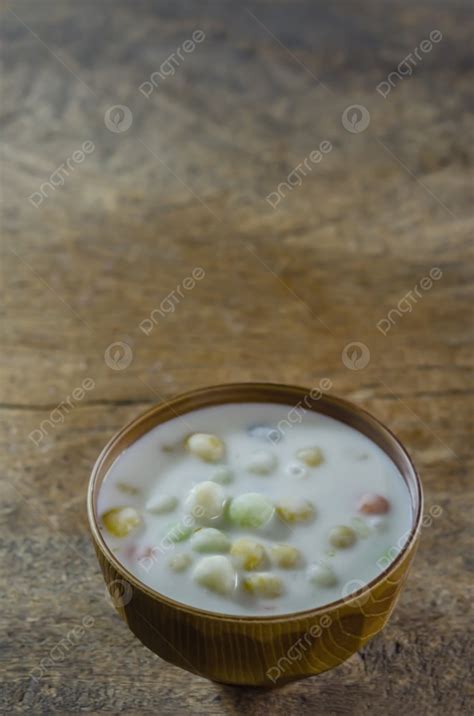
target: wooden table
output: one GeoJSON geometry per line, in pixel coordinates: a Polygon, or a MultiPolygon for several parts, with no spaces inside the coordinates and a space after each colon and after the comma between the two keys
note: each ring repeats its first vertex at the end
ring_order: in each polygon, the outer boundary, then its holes
{"type": "Polygon", "coordinates": [[[472,708],[468,681],[472,644],[468,613],[472,595],[472,490],[468,481],[472,413],[470,371],[472,328],[468,258],[472,211],[468,102],[472,17],[469,1],[360,0],[336,3],[292,2],[69,2],[20,0],[9,8],[2,2],[5,65],[2,119],[4,140],[3,277],[6,299],[1,415],[3,427],[2,652],[6,676],[0,709],[5,713],[312,714],[467,714],[472,708]],[[326,378],[333,393],[362,404],[392,428],[411,451],[424,481],[427,515],[431,515],[408,584],[387,629],[335,671],[272,691],[222,687],[168,665],[140,645],[108,604],[88,533],[84,504],[89,472],[99,451],[114,432],[149,405],[194,387],[230,381],[281,381],[316,387],[326,378]],[[192,289],[184,281],[199,267],[205,273],[192,289]]]}

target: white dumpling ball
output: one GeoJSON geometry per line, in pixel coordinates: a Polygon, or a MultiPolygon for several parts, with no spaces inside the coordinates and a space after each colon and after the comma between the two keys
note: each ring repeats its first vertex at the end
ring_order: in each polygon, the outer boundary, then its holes
{"type": "Polygon", "coordinates": [[[195,581],[202,586],[210,590],[223,595],[230,595],[235,588],[236,580],[236,573],[231,562],[227,557],[220,555],[213,555],[200,560],[196,566],[193,575],[195,581]]]}
{"type": "Polygon", "coordinates": [[[223,458],[225,453],[225,446],[222,440],[216,435],[205,433],[194,433],[186,440],[186,446],[189,451],[204,461],[209,462],[217,462],[223,458]]]}
{"type": "Polygon", "coordinates": [[[316,586],[323,587],[331,587],[337,585],[337,578],[333,570],[328,565],[321,563],[314,563],[307,568],[307,577],[310,582],[316,586]]]}
{"type": "Polygon", "coordinates": [[[194,486],[188,495],[185,502],[185,509],[194,516],[197,520],[206,521],[217,519],[222,516],[224,510],[225,500],[225,493],[222,486],[212,481],[204,481],[194,486]]]}
{"type": "Polygon", "coordinates": [[[245,466],[248,471],[260,475],[267,475],[274,471],[277,464],[277,460],[274,454],[267,450],[258,450],[249,456],[245,466]]]}
{"type": "Polygon", "coordinates": [[[191,539],[191,543],[192,549],[198,552],[228,552],[231,546],[231,543],[228,537],[221,531],[212,527],[210,528],[204,528],[200,529],[194,533],[191,539]]]}
{"type": "Polygon", "coordinates": [[[177,507],[178,503],[178,499],[174,496],[166,494],[157,494],[150,498],[146,505],[146,510],[153,514],[161,514],[173,511],[177,507]]]}

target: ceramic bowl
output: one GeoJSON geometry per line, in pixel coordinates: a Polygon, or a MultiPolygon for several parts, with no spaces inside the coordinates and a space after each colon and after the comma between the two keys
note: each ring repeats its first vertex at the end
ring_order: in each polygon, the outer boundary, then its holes
{"type": "Polygon", "coordinates": [[[88,492],[88,516],[93,540],[100,566],[116,609],[140,641],[162,658],[186,670],[218,682],[243,685],[277,686],[285,682],[318,674],[336,666],[352,655],[385,625],[396,603],[415,553],[422,521],[422,488],[414,466],[404,447],[388,429],[363,409],[345,400],[300,387],[280,384],[241,383],[215,386],[190,392],[152,408],[119,431],[104,448],[93,469],[88,492]],[[392,562],[371,582],[338,601],[307,611],[275,616],[233,616],[202,610],[174,601],[142,583],[121,564],[107,546],[101,534],[96,507],[98,490],[112,463],[122,451],[158,424],[201,407],[235,402],[258,402],[281,403],[327,415],[352,426],[375,442],[395,463],[407,484],[412,508],[412,526],[409,536],[401,546],[393,545],[392,562]]]}

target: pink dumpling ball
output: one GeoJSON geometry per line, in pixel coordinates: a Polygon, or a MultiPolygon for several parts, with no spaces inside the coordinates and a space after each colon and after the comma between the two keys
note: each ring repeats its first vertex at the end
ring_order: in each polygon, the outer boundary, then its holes
{"type": "Polygon", "coordinates": [[[390,508],[390,504],[386,498],[380,495],[373,493],[367,493],[360,499],[358,506],[358,511],[364,514],[375,515],[384,514],[388,512],[390,508]]]}

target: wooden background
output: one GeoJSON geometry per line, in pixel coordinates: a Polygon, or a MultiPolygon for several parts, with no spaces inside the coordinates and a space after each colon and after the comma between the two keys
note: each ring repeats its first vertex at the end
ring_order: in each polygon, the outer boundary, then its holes
{"type": "Polygon", "coordinates": [[[1,417],[3,432],[2,504],[2,713],[11,713],[306,714],[466,714],[473,709],[469,680],[472,640],[469,611],[472,595],[472,489],[468,480],[472,418],[470,270],[468,264],[472,222],[472,135],[468,112],[472,87],[472,11],[468,0],[359,0],[328,3],[299,0],[235,2],[22,0],[0,4],[3,33],[2,105],[3,273],[4,298],[1,417]],[[411,577],[388,627],[359,653],[332,672],[270,692],[217,685],[168,665],[139,644],[109,605],[87,530],[84,500],[89,473],[99,451],[116,430],[151,404],[197,386],[230,381],[281,381],[316,387],[324,377],[332,382],[332,391],[369,409],[397,433],[413,455],[424,482],[427,512],[438,514],[426,528],[411,577]],[[325,139],[334,147],[273,210],[264,198],[325,139]],[[199,28],[206,37],[146,99],[137,88],[199,28]],[[383,336],[376,324],[436,266],[443,274],[383,336]],[[444,35],[393,88],[385,100],[375,89],[435,29],[444,35]],[[145,335],[138,326],[198,266],[206,275],[145,335]],[[342,112],[353,103],[365,106],[371,120],[366,130],[351,134],[341,125],[342,112]],[[112,132],[104,124],[105,113],[117,103],[129,107],[134,122],[126,131],[112,132]],[[61,166],[73,167],[36,209],[28,198],[61,166]],[[370,362],[356,371],[342,361],[355,340],[370,349],[370,362]],[[124,357],[113,369],[103,359],[108,347],[119,340],[131,347],[132,362],[112,348],[106,355],[124,357]],[[68,651],[60,646],[76,625],[93,623],[68,651]],[[95,147],[80,163],[70,158],[86,141],[95,147]],[[94,386],[77,400],[72,393],[88,377],[94,386]],[[62,401],[68,412],[53,412],[62,401]]]}

